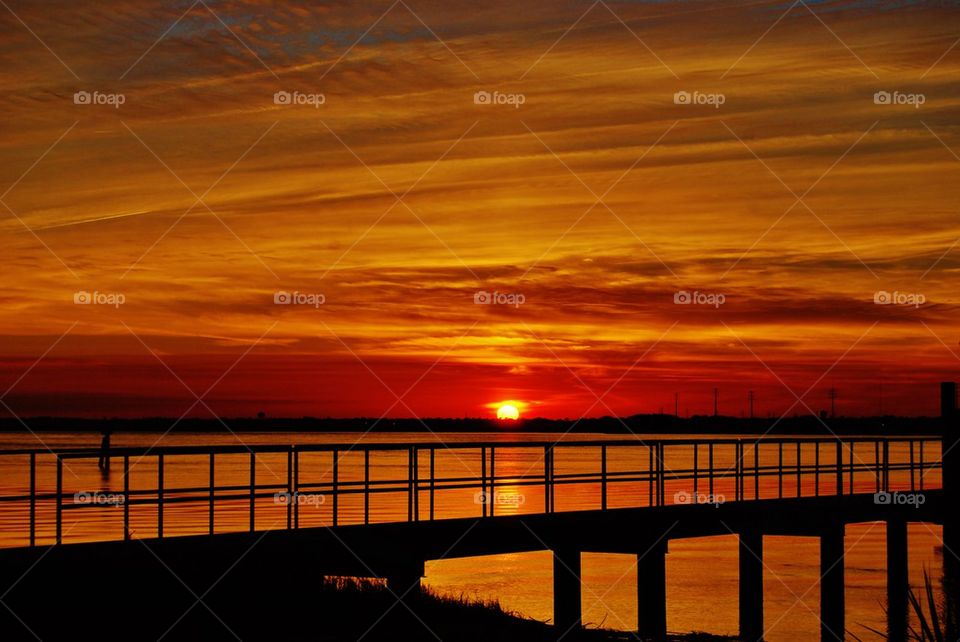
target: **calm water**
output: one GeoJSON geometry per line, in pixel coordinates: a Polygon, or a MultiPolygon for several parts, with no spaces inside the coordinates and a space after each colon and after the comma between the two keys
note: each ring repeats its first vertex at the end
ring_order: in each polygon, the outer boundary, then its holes
{"type": "MultiPolygon", "coordinates": [[[[671,541],[668,559],[668,626],[671,631],[701,630],[721,634],[737,633],[737,539],[730,536],[671,541]]],[[[505,608],[540,620],[552,619],[552,560],[549,552],[429,561],[425,584],[444,592],[500,601],[505,608]]],[[[819,633],[819,546],[815,538],[765,537],[765,588],[767,640],[816,639],[819,633]]],[[[885,573],[885,531],[883,523],[848,526],[846,536],[847,627],[863,639],[877,638],[864,627],[884,629],[885,573]]],[[[584,554],[584,621],[590,625],[627,630],[636,629],[635,555],[584,554]]],[[[119,537],[122,533],[122,511],[114,507],[64,511],[64,542],[119,537]]],[[[909,530],[912,582],[921,584],[924,567],[936,578],[941,570],[939,526],[916,524],[909,530]]],[[[64,472],[65,493],[122,490],[122,466],[115,460],[109,477],[102,476],[93,459],[71,462],[64,472]]],[[[206,486],[209,474],[206,457],[170,457],[165,466],[166,489],[206,486]]],[[[165,535],[206,532],[208,515],[205,501],[165,507],[165,535]]],[[[113,446],[189,445],[238,444],[233,435],[114,435],[113,446]]],[[[503,449],[496,454],[497,477],[542,473],[542,448],[503,449]]],[[[246,444],[355,443],[357,434],[268,433],[242,435],[246,444]]],[[[506,502],[496,507],[499,514],[542,511],[543,495],[538,486],[505,486],[506,502]]],[[[480,510],[473,489],[437,493],[437,515],[447,517],[479,515],[480,510]]],[[[437,477],[478,475],[480,459],[464,449],[437,453],[437,477]]],[[[0,507],[0,546],[24,545],[27,520],[22,506],[4,505],[0,507]]],[[[217,456],[216,485],[244,486],[249,480],[249,456],[244,454],[217,456]]],[[[18,494],[28,489],[26,458],[0,457],[0,494],[18,494]]],[[[599,489],[590,483],[558,488],[557,510],[598,507],[599,489]]],[[[375,453],[371,458],[371,479],[403,479],[407,470],[406,452],[375,453]]],[[[247,499],[217,504],[216,531],[245,530],[248,526],[247,499]]],[[[599,448],[558,453],[557,471],[590,472],[599,470],[599,448]]],[[[378,495],[371,503],[371,521],[406,519],[405,493],[378,495]]],[[[301,483],[330,481],[331,459],[327,452],[301,455],[301,483]]],[[[647,451],[639,445],[636,449],[608,449],[608,471],[646,469],[647,451]]],[[[258,484],[286,482],[286,454],[258,456],[256,471],[258,484]]],[[[646,505],[647,483],[625,483],[610,486],[609,506],[646,505]]],[[[286,507],[266,497],[257,502],[257,529],[285,527],[286,507]]],[[[473,434],[442,435],[447,444],[474,441],[553,441],[554,435],[473,434]]],[[[156,507],[130,507],[133,537],[153,537],[156,529],[156,507]]],[[[154,457],[132,462],[131,489],[155,487],[157,471],[154,457]]],[[[300,505],[300,527],[331,523],[331,505],[323,502],[300,505]]],[[[48,447],[96,447],[99,435],[43,434],[48,447]]],[[[339,481],[362,480],[363,454],[347,452],[339,458],[339,481]]],[[[338,514],[341,524],[363,521],[363,503],[359,496],[341,499],[338,514]]],[[[421,442],[441,439],[431,434],[364,435],[363,442],[421,442]]],[[[0,449],[44,447],[33,435],[1,434],[0,449]]],[[[39,541],[50,542],[54,534],[52,505],[39,506],[39,541]]],[[[38,488],[55,491],[55,469],[47,457],[38,463],[38,488]]],[[[678,447],[665,464],[676,470],[692,464],[693,451],[678,447]]],[[[854,478],[857,491],[872,492],[873,477],[865,473],[854,478]]],[[[764,478],[760,496],[777,496],[776,480],[764,478]]],[[[717,451],[714,464],[721,466],[733,464],[733,451],[717,451]]],[[[715,492],[733,498],[733,485],[718,481],[715,492]]],[[[760,451],[760,463],[776,463],[776,450],[760,451]]],[[[803,463],[813,463],[813,449],[800,455],[803,463]]],[[[939,473],[928,475],[929,486],[939,486],[939,473]]],[[[421,477],[427,473],[426,453],[420,459],[421,477]]],[[[894,458],[906,462],[909,453],[893,452],[894,458]]],[[[785,454],[785,465],[795,463],[794,453],[785,454]]],[[[871,463],[873,452],[855,454],[871,463]]],[[[571,435],[567,439],[598,439],[594,436],[571,435]]],[[[677,489],[667,486],[668,504],[677,489]]],[[[421,511],[426,515],[426,496],[421,497],[421,511]]],[[[784,493],[795,493],[796,485],[787,485],[784,493]]],[[[833,491],[825,479],[823,492],[833,491]]]]}

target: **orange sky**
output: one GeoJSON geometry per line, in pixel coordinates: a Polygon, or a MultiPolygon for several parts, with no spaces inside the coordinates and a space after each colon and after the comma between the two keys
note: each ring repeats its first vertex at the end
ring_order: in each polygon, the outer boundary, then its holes
{"type": "Polygon", "coordinates": [[[712,411],[712,387],[721,388],[721,411],[738,415],[755,389],[759,414],[820,410],[832,385],[839,389],[838,410],[853,414],[889,412],[934,413],[939,379],[960,378],[957,309],[959,160],[957,11],[911,2],[777,2],[637,2],[335,3],[241,1],[102,3],[8,1],[0,16],[0,242],[3,252],[0,324],[0,394],[17,415],[229,415],[485,416],[501,398],[527,402],[526,414],[559,417],[672,410],[674,391],[681,392],[681,413],[712,411]],[[274,104],[277,91],[324,95],[322,106],[274,104]],[[74,104],[77,91],[122,94],[123,105],[74,104]],[[923,295],[923,305],[875,305],[877,291],[923,295]],[[724,295],[723,305],[674,304],[679,291],[724,295]],[[522,104],[474,104],[476,91],[522,94],[522,104]],[[277,291],[324,296],[320,305],[275,305],[277,291]],[[522,305],[474,303],[477,291],[522,295],[522,305]],[[123,294],[123,305],[74,304],[74,294],[123,294]],[[723,104],[675,104],[674,93],[723,94],[723,104]],[[877,91],[923,96],[923,104],[874,104],[877,91]]]}

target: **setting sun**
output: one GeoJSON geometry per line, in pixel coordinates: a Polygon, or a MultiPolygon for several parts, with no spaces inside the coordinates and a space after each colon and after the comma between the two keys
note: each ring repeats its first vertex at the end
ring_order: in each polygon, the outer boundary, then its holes
{"type": "Polygon", "coordinates": [[[515,405],[509,404],[501,404],[497,410],[497,418],[501,420],[519,420],[519,410],[515,405]]]}

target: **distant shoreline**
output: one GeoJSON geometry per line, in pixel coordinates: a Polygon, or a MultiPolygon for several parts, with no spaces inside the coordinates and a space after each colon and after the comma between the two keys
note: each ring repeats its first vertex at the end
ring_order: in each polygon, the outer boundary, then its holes
{"type": "Polygon", "coordinates": [[[534,418],[507,422],[482,418],[325,418],[303,417],[297,418],[261,417],[185,418],[166,417],[122,418],[33,417],[0,419],[0,433],[56,432],[101,432],[107,430],[120,433],[209,433],[213,434],[279,432],[332,433],[401,432],[448,433],[495,432],[504,434],[545,433],[690,435],[695,434],[728,435],[755,434],[811,436],[824,435],[939,435],[942,431],[941,419],[928,417],[849,417],[819,418],[809,415],[782,418],[754,418],[699,416],[684,418],[667,415],[637,415],[623,418],[553,419],[534,418]]]}

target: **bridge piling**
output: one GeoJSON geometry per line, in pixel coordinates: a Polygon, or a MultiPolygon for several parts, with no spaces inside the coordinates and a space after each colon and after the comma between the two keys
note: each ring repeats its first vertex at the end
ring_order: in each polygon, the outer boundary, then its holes
{"type": "Polygon", "coordinates": [[[845,633],[844,565],[844,525],[840,524],[823,531],[820,536],[820,600],[821,642],[843,641],[845,633]]]}
{"type": "Polygon", "coordinates": [[[558,640],[563,638],[582,626],[581,585],[581,552],[575,548],[565,547],[553,549],[553,572],[554,586],[553,590],[554,604],[554,619],[558,640]]]}
{"type": "Polygon", "coordinates": [[[420,592],[421,580],[424,574],[424,563],[420,562],[399,567],[386,575],[386,581],[387,587],[396,597],[399,601],[408,603],[418,596],[420,592]]]}
{"type": "Polygon", "coordinates": [[[666,607],[666,570],[665,566],[668,543],[664,540],[655,543],[645,552],[638,554],[637,573],[638,605],[638,634],[646,639],[661,640],[666,639],[667,628],[666,607]]]}
{"type": "Polygon", "coordinates": [[[892,642],[903,642],[907,635],[908,597],[909,588],[908,579],[908,555],[907,524],[905,520],[888,520],[886,524],[887,589],[887,624],[888,640],[892,642]]]}
{"type": "Polygon", "coordinates": [[[762,533],[758,530],[752,529],[740,533],[739,538],[739,627],[741,639],[747,642],[757,642],[762,640],[764,632],[763,603],[763,542],[762,533]]]}

